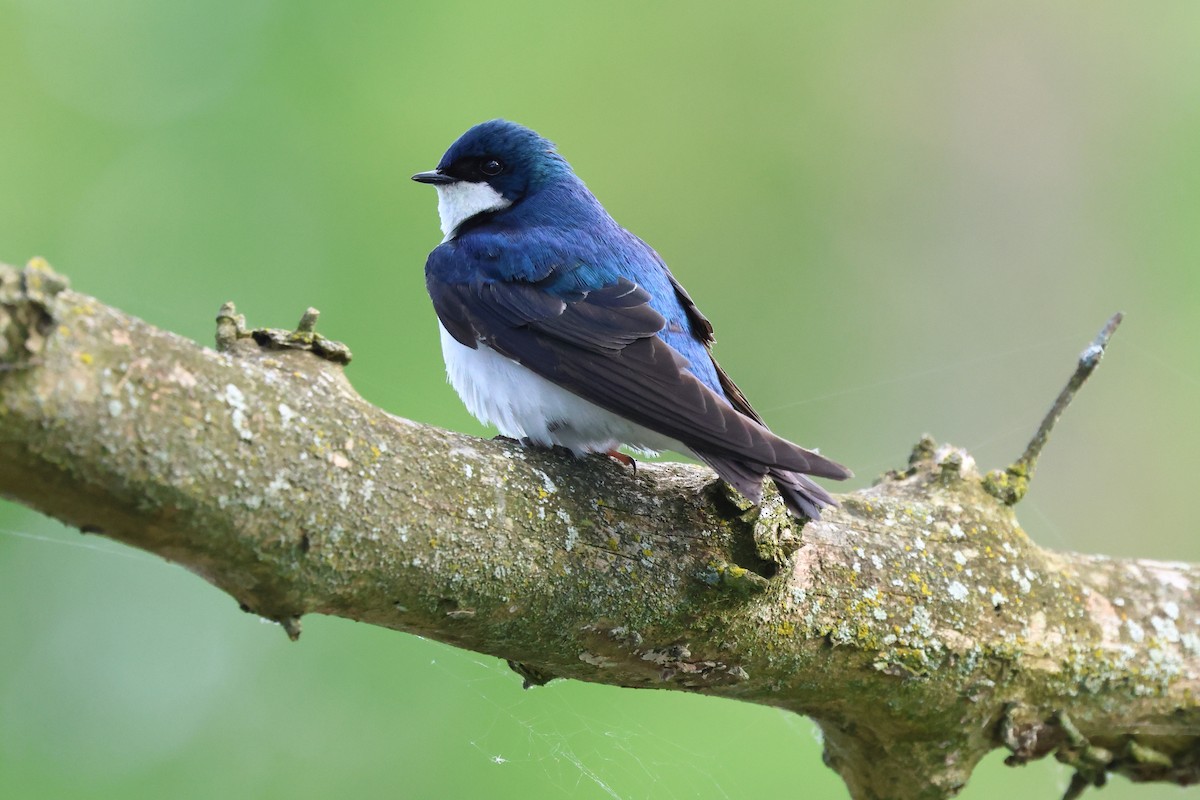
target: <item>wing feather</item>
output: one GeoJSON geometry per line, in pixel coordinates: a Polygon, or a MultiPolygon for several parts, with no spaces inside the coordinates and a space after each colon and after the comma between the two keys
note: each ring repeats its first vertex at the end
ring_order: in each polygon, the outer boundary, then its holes
{"type": "Polygon", "coordinates": [[[597,405],[715,457],[743,459],[770,467],[840,479],[849,475],[844,467],[776,436],[765,428],[726,376],[721,372],[723,388],[727,383],[744,408],[736,408],[690,373],[687,360],[658,336],[666,320],[651,307],[649,293],[623,276],[598,290],[573,292],[565,297],[548,290],[544,280],[535,282],[487,280],[448,283],[429,273],[427,279],[437,314],[448,332],[461,343],[472,348],[480,341],[547,379],[597,405]]]}

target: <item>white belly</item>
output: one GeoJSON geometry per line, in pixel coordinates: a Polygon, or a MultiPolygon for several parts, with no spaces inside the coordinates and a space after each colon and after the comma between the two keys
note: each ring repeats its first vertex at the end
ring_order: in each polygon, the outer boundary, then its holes
{"type": "Polygon", "coordinates": [[[670,450],[687,453],[688,449],[675,440],[658,434],[604,409],[558,386],[482,344],[475,349],[462,346],[439,324],[448,379],[472,414],[483,423],[493,425],[505,436],[517,439],[525,438],[544,446],[558,445],[566,447],[578,454],[610,451],[623,444],[643,452],[670,450]]]}

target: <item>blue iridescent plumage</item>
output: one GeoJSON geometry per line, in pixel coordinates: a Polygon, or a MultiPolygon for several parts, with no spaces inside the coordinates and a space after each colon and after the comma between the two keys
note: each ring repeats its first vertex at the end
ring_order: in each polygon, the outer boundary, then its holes
{"type": "Polygon", "coordinates": [[[772,476],[792,513],[815,518],[833,500],[805,473],[840,479],[851,474],[842,466],[773,435],[711,356],[712,327],[654,250],[617,224],[546,140],[527,128],[500,119],[474,126],[449,149],[436,170],[413,178],[437,186],[445,241],[430,254],[426,267],[427,286],[443,329],[443,347],[449,378],[474,414],[509,435],[584,452],[605,451],[624,443],[638,449],[671,449],[695,454],[754,502],[760,500],[762,478],[772,476]]]}

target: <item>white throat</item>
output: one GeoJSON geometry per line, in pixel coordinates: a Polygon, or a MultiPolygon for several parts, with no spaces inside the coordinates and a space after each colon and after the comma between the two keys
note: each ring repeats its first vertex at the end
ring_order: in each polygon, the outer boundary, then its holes
{"type": "Polygon", "coordinates": [[[441,229],[444,235],[443,242],[453,239],[458,227],[467,220],[481,213],[500,210],[512,204],[487,183],[480,182],[457,181],[449,184],[436,185],[438,196],[438,209],[441,229]]]}

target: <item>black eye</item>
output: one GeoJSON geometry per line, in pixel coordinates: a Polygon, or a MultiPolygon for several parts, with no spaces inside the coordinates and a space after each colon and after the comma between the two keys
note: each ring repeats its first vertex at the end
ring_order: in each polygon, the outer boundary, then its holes
{"type": "Polygon", "coordinates": [[[504,168],[503,164],[498,160],[493,158],[484,158],[480,164],[480,170],[484,175],[491,176],[495,176],[501,173],[504,168]]]}

